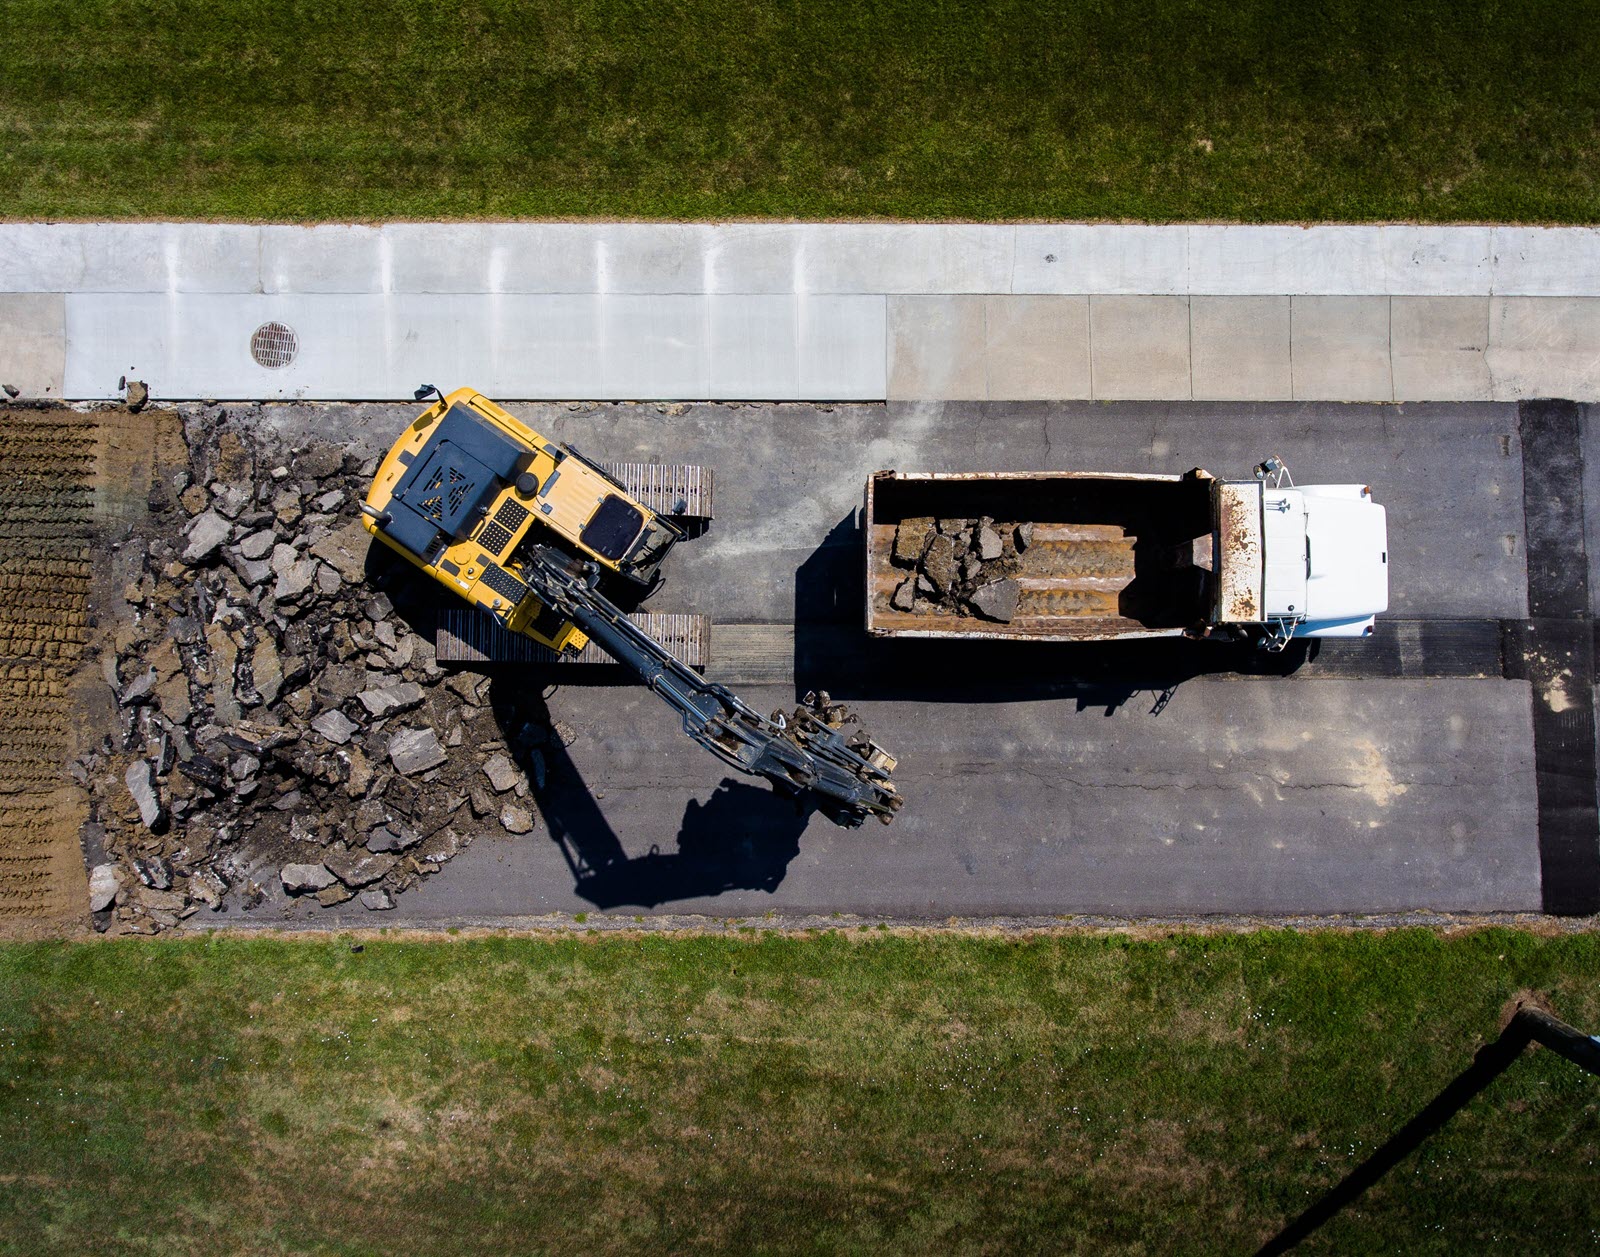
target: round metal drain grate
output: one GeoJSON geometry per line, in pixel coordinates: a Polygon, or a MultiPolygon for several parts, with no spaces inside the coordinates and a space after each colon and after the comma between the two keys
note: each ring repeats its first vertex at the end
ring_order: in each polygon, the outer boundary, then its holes
{"type": "Polygon", "coordinates": [[[274,321],[263,324],[253,333],[250,344],[251,355],[258,364],[269,369],[275,369],[287,366],[293,362],[298,352],[298,341],[295,331],[284,324],[274,321]]]}

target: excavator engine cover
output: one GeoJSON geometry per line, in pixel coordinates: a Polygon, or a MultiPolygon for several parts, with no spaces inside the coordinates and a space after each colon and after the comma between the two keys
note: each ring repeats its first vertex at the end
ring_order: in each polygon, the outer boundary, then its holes
{"type": "Polygon", "coordinates": [[[512,481],[532,453],[461,406],[453,406],[440,421],[426,457],[419,460],[402,479],[392,497],[383,532],[411,552],[426,557],[437,543],[441,532],[458,541],[468,538],[487,505],[508,481],[512,481]]]}

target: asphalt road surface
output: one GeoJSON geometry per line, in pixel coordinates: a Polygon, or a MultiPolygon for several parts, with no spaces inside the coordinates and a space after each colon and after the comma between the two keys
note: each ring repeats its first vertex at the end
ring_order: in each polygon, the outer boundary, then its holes
{"type": "MultiPolygon", "coordinates": [[[[791,645],[778,687],[760,670],[739,676],[738,653],[712,666],[760,710],[787,706],[816,684],[849,702],[896,756],[906,808],[894,825],[845,830],[723,770],[652,696],[599,670],[495,670],[496,704],[543,707],[578,736],[553,762],[533,835],[484,837],[386,917],[393,924],[486,920],[554,912],[756,914],[838,912],[921,918],[994,914],[1305,914],[1404,911],[1600,911],[1600,847],[1595,822],[1593,595],[1583,502],[1600,494],[1586,408],[1561,404],[948,404],[519,406],[513,411],[595,458],[699,462],[717,469],[717,517],[709,533],[674,553],[670,582],[651,608],[713,615],[713,650],[748,633],[791,645]],[[861,631],[862,559],[857,517],[867,474],[878,469],[1180,471],[1196,466],[1239,477],[1269,453],[1283,457],[1300,482],[1367,482],[1389,510],[1391,610],[1373,641],[1328,643],[1310,657],[1274,664],[1207,642],[1112,646],[869,643],[861,631]]],[[[415,407],[304,405],[268,408],[263,420],[384,449],[415,407]]],[[[360,908],[296,908],[322,922],[372,922],[360,908]]]]}

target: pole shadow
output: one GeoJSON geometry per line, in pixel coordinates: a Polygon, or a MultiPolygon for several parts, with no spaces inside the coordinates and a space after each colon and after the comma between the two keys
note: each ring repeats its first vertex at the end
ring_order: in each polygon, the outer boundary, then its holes
{"type": "Polygon", "coordinates": [[[1539,1007],[1520,1004],[1497,1037],[1478,1050],[1469,1066],[1456,1076],[1411,1120],[1258,1250],[1257,1257],[1273,1257],[1290,1251],[1361,1196],[1507,1070],[1530,1044],[1537,1043],[1558,1053],[1592,1074],[1600,1074],[1600,1039],[1586,1036],[1539,1007]]]}

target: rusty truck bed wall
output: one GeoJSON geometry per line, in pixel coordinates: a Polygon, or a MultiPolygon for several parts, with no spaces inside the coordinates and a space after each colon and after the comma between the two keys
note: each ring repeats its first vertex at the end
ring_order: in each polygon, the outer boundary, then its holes
{"type": "Polygon", "coordinates": [[[1188,560],[1192,539],[1212,533],[1210,477],[1064,472],[1034,473],[905,473],[881,470],[868,479],[865,502],[867,629],[877,637],[962,637],[1049,641],[1074,641],[1173,636],[1205,617],[1210,607],[1176,574],[1188,560]],[[1023,556],[1019,613],[1009,624],[974,617],[897,611],[889,604],[897,584],[909,574],[891,561],[896,531],[901,520],[926,516],[1034,524],[1034,543],[1023,556]]]}
{"type": "Polygon", "coordinates": [[[1215,617],[1218,623],[1251,623],[1262,621],[1264,557],[1262,526],[1262,484],[1253,481],[1219,484],[1217,488],[1217,571],[1215,617]]]}

